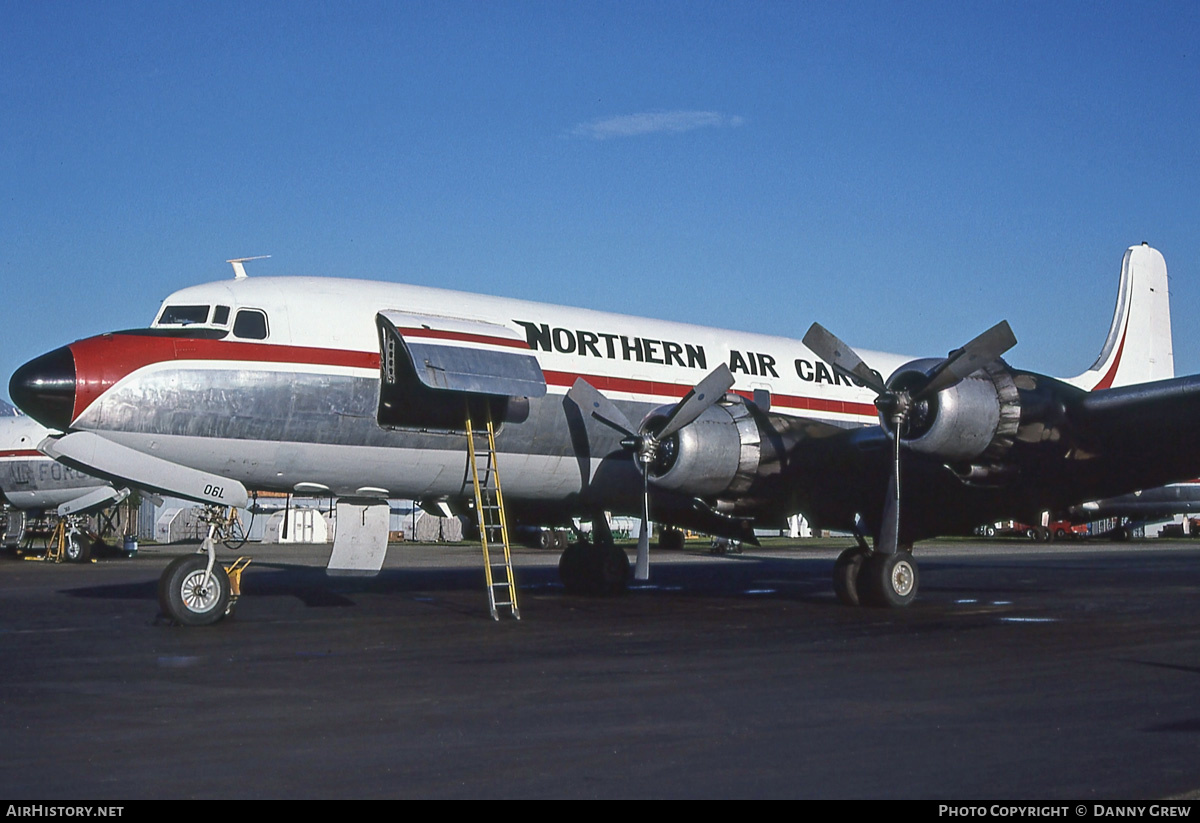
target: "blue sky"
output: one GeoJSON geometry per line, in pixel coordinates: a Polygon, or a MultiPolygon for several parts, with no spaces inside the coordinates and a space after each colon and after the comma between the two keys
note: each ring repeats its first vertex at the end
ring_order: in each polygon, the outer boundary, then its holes
{"type": "Polygon", "coordinates": [[[1089,367],[1108,332],[1123,249],[1146,240],[1164,252],[1171,276],[1177,372],[1200,372],[1200,333],[1192,319],[1200,285],[1200,3],[570,2],[0,2],[0,273],[4,289],[0,370],[6,376],[29,358],[82,336],[147,324],[161,299],[175,288],[230,276],[227,258],[270,253],[250,274],[332,274],[436,285],[798,337],[817,319],[856,346],[925,355],[943,353],[1004,318],[1021,341],[1007,359],[1019,366],[1065,377],[1089,367]]]}

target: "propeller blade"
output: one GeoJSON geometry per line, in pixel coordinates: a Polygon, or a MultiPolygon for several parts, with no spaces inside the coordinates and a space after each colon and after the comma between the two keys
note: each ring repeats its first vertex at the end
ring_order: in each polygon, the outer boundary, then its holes
{"type": "Polygon", "coordinates": [[[574,401],[584,415],[590,415],[600,422],[628,437],[638,437],[628,419],[612,401],[582,378],[578,378],[567,394],[568,398],[574,401]]]}
{"type": "Polygon", "coordinates": [[[649,577],[649,515],[648,472],[643,472],[644,486],[642,516],[637,549],[634,579],[640,581],[647,581],[649,577]]]}
{"type": "Polygon", "coordinates": [[[881,376],[863,361],[854,350],[818,323],[813,323],[803,339],[803,343],[818,356],[837,371],[861,382],[879,395],[885,394],[888,390],[881,376]]]}
{"type": "Polygon", "coordinates": [[[892,554],[896,552],[899,544],[899,525],[900,503],[896,490],[894,475],[889,480],[888,497],[885,504],[884,515],[879,541],[875,548],[876,552],[884,554],[892,554]]]}
{"type": "Polygon", "coordinates": [[[914,393],[913,400],[918,400],[936,393],[955,384],[989,363],[995,360],[1016,345],[1016,339],[1007,321],[1002,321],[975,338],[964,346],[951,352],[929,375],[928,382],[914,393]]]}
{"type": "Polygon", "coordinates": [[[875,547],[876,552],[884,554],[892,554],[897,551],[899,544],[900,514],[900,437],[897,433],[892,436],[895,443],[893,457],[893,470],[889,480],[880,530],[880,535],[875,547]]]}
{"type": "Polygon", "coordinates": [[[654,436],[659,441],[664,440],[683,427],[693,422],[708,408],[720,400],[733,384],[735,380],[727,365],[722,363],[693,388],[672,410],[662,430],[654,436]]]}

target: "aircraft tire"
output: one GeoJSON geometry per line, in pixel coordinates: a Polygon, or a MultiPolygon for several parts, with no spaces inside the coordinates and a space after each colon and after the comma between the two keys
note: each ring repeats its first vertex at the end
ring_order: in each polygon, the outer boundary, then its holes
{"type": "Polygon", "coordinates": [[[560,579],[568,593],[598,596],[608,596],[620,594],[626,590],[631,569],[628,557],[623,550],[615,546],[595,546],[584,542],[571,545],[564,551],[559,564],[560,579]]]}
{"type": "Polygon", "coordinates": [[[163,613],[178,624],[186,626],[200,626],[213,624],[221,620],[228,612],[231,592],[229,579],[224,567],[215,563],[208,587],[202,587],[208,557],[201,554],[193,554],[178,558],[168,565],[160,578],[158,589],[159,604],[163,613]]]}
{"type": "Polygon", "coordinates": [[[680,551],[684,549],[685,543],[685,535],[682,530],[668,527],[664,527],[660,532],[658,542],[658,549],[665,550],[680,551]]]}
{"type": "Polygon", "coordinates": [[[558,568],[560,581],[569,594],[586,594],[586,578],[584,551],[585,553],[585,544],[577,543],[568,546],[561,555],[558,568]]]}
{"type": "Polygon", "coordinates": [[[895,608],[908,606],[915,598],[919,583],[917,565],[908,551],[899,551],[891,555],[877,554],[869,556],[863,564],[858,577],[859,596],[863,604],[876,607],[895,608]]]}
{"type": "Polygon", "coordinates": [[[857,545],[841,553],[835,563],[833,574],[833,583],[834,591],[839,601],[845,605],[858,607],[861,603],[858,590],[858,578],[868,554],[867,550],[857,545]]]}
{"type": "Polygon", "coordinates": [[[604,596],[613,596],[622,594],[626,592],[631,573],[631,566],[628,556],[623,549],[616,546],[604,546],[599,549],[598,557],[594,561],[594,571],[597,593],[604,596]]]}
{"type": "Polygon", "coordinates": [[[67,531],[64,537],[64,554],[66,561],[74,563],[85,563],[91,559],[92,549],[91,541],[86,534],[76,531],[67,531]]]}
{"type": "Polygon", "coordinates": [[[4,513],[5,521],[2,540],[4,548],[15,549],[20,546],[24,533],[26,520],[25,511],[16,509],[9,509],[4,513]]]}

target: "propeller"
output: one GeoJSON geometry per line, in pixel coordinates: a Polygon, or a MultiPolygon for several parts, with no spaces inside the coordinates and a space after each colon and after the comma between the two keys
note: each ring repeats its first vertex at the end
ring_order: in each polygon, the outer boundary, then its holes
{"type": "Polygon", "coordinates": [[[735,381],[727,365],[721,364],[690,390],[669,412],[661,428],[635,430],[623,412],[608,397],[580,377],[566,394],[583,412],[623,435],[622,446],[636,455],[636,459],[642,464],[643,484],[643,507],[634,576],[637,580],[647,580],[649,575],[649,481],[650,467],[657,458],[661,444],[681,429],[698,419],[704,411],[721,399],[735,381]]]}
{"type": "Polygon", "coordinates": [[[911,415],[924,401],[953,386],[979,369],[997,359],[1016,344],[1016,339],[1007,321],[1001,321],[960,348],[953,350],[920,378],[890,386],[845,343],[817,323],[813,324],[803,339],[805,345],[838,372],[858,381],[876,393],[875,404],[885,422],[890,424],[894,445],[892,466],[876,550],[884,554],[894,554],[899,544],[901,499],[900,478],[900,450],[903,433],[911,415]]]}

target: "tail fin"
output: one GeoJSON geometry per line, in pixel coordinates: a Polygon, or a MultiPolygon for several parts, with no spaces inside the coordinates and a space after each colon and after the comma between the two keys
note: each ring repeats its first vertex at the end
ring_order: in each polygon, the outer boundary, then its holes
{"type": "Polygon", "coordinates": [[[1174,370],[1166,263],[1162,254],[1147,244],[1129,247],[1124,256],[1120,284],[1113,321],[1099,358],[1088,371],[1064,381],[1091,391],[1173,378],[1174,370]]]}

